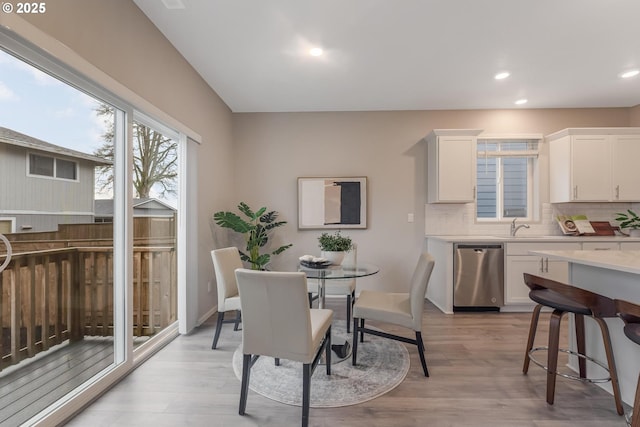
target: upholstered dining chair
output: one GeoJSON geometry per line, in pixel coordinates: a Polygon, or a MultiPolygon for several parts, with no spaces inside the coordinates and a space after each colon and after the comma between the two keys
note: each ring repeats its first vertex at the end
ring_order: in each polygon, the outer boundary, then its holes
{"type": "Polygon", "coordinates": [[[286,359],[302,363],[303,378],[302,427],[308,426],[309,414],[311,377],[324,349],[327,376],[331,373],[331,326],[333,311],[329,309],[309,309],[306,287],[306,275],[302,272],[277,272],[239,269],[235,272],[241,300],[241,306],[243,315],[242,342],[243,359],[241,392],[239,410],[239,415],[245,415],[251,367],[259,356],[269,356],[278,359],[286,359]]]}
{"type": "Polygon", "coordinates": [[[218,314],[216,328],[211,349],[216,349],[221,330],[223,323],[234,323],[234,330],[237,331],[241,319],[240,304],[240,299],[236,282],[235,273],[235,269],[243,267],[239,252],[236,247],[229,247],[211,251],[217,286],[218,306],[218,314]],[[224,320],[225,313],[231,311],[236,311],[235,319],[224,320]]]}
{"type": "Polygon", "coordinates": [[[427,253],[422,253],[419,258],[410,283],[409,293],[396,293],[366,290],[361,291],[353,309],[353,332],[352,355],[352,365],[357,365],[358,334],[360,334],[360,342],[363,343],[365,333],[413,344],[417,346],[423,370],[425,376],[429,376],[424,353],[425,349],[421,333],[425,293],[435,262],[433,257],[427,253]],[[403,336],[391,334],[378,330],[365,328],[365,320],[370,320],[402,326],[415,331],[415,339],[408,338],[403,336]]]}
{"type": "MultiPolygon", "coordinates": [[[[356,278],[348,278],[346,279],[333,279],[325,280],[325,295],[342,296],[346,296],[346,320],[347,332],[350,333],[350,329],[353,306],[355,302],[356,278]]],[[[321,279],[308,279],[307,285],[310,307],[314,300],[318,298],[318,281],[321,279]]],[[[352,248],[346,253],[341,265],[346,266],[355,266],[357,263],[357,245],[353,244],[352,248]]]]}

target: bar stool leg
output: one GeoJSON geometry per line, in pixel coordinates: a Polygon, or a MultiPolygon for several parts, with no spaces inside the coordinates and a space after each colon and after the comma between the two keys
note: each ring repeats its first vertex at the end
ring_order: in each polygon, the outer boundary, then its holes
{"type": "Polygon", "coordinates": [[[617,412],[619,415],[623,415],[624,413],[618,379],[615,361],[608,328],[604,319],[594,317],[594,319],[599,325],[601,330],[606,354],[613,393],[617,412]]]}
{"type": "Polygon", "coordinates": [[[549,329],[548,355],[547,368],[547,384],[546,399],[548,404],[554,404],[554,399],[557,367],[559,346],[560,324],[564,312],[559,310],[554,310],[551,315],[549,329]]]}
{"type": "Polygon", "coordinates": [[[632,414],[630,415],[632,416],[631,423],[631,427],[640,427],[640,374],[638,380],[635,397],[632,414]]]}
{"type": "Polygon", "coordinates": [[[525,352],[524,362],[523,367],[523,374],[527,374],[530,362],[530,358],[529,353],[533,347],[534,342],[538,323],[539,319],[539,315],[542,307],[539,303],[534,309],[532,315],[527,345],[525,352]]]}
{"type": "MultiPolygon", "coordinates": [[[[586,355],[585,334],[585,330],[584,315],[578,314],[574,314],[576,338],[577,351],[579,354],[586,355]]],[[[578,361],[579,371],[580,378],[586,378],[586,359],[582,357],[578,357],[578,361]]]]}

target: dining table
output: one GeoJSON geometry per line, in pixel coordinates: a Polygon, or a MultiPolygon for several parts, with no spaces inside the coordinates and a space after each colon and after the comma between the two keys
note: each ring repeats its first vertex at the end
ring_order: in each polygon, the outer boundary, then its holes
{"type": "MultiPolygon", "coordinates": [[[[354,264],[344,265],[312,265],[298,262],[298,271],[304,271],[308,279],[316,279],[318,284],[318,308],[325,308],[326,303],[325,296],[325,286],[327,280],[334,280],[355,279],[374,275],[379,272],[379,267],[373,264],[358,262],[354,264]]],[[[340,362],[350,356],[351,345],[348,339],[343,339],[335,338],[331,347],[340,362]]]]}

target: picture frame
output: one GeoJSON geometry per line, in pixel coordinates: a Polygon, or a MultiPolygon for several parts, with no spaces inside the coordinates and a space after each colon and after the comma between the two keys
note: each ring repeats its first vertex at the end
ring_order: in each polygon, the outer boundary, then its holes
{"type": "Polygon", "coordinates": [[[298,229],[362,229],[367,228],[367,177],[298,177],[298,229]]]}

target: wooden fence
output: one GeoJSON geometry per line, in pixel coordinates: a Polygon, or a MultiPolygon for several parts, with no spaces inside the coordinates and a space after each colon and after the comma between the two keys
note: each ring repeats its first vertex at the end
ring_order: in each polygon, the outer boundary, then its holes
{"type": "MultiPolygon", "coordinates": [[[[0,369],[17,363],[66,340],[77,341],[86,336],[113,336],[113,247],[100,246],[51,249],[13,254],[10,263],[0,275],[0,326],[2,333],[0,344],[0,369]]],[[[133,336],[149,336],[177,320],[177,283],[175,249],[172,245],[134,247],[133,278],[133,336]]],[[[5,256],[0,255],[0,263],[5,256]]]]}

